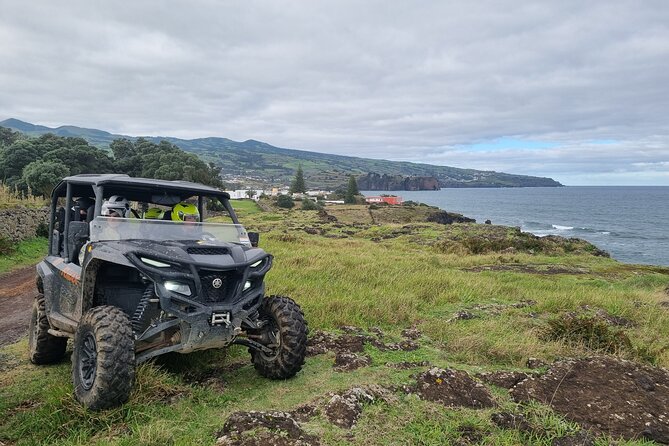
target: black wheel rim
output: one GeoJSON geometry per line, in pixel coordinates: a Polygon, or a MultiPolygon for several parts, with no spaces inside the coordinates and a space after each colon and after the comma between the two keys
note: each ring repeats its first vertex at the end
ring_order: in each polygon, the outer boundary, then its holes
{"type": "Polygon", "coordinates": [[[266,345],[273,349],[272,353],[268,354],[262,351],[261,354],[267,361],[272,361],[278,357],[280,353],[281,349],[281,333],[277,323],[274,318],[270,318],[270,320],[267,326],[265,335],[266,339],[266,345]]]}
{"type": "Polygon", "coordinates": [[[86,391],[91,389],[95,380],[97,365],[97,357],[96,342],[93,334],[89,332],[84,337],[80,348],[79,361],[79,372],[83,387],[86,391]]]}

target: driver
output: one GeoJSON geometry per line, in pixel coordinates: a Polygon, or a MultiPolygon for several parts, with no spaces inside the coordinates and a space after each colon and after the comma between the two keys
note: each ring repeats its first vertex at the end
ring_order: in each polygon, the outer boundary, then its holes
{"type": "Polygon", "coordinates": [[[189,239],[212,240],[216,240],[215,236],[207,232],[203,232],[202,226],[195,223],[199,222],[201,217],[197,207],[193,204],[185,202],[177,203],[172,209],[171,214],[172,221],[184,223],[183,228],[183,234],[189,239]]]}
{"type": "Polygon", "coordinates": [[[200,216],[199,212],[197,208],[194,204],[183,202],[177,204],[172,208],[171,215],[172,220],[180,222],[193,223],[200,221],[200,216]]]}

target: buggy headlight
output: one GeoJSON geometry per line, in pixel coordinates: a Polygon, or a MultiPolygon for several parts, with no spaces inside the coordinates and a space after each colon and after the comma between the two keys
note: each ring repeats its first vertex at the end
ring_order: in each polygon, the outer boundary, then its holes
{"type": "Polygon", "coordinates": [[[190,287],[186,284],[180,282],[172,281],[167,281],[163,284],[167,290],[171,291],[188,296],[192,295],[190,287]]]}
{"type": "Polygon", "coordinates": [[[255,268],[262,264],[264,260],[265,259],[262,259],[250,265],[251,268],[255,268]]]}
{"type": "Polygon", "coordinates": [[[166,263],[151,259],[150,258],[140,257],[140,260],[145,264],[160,268],[166,268],[171,267],[171,265],[166,263]]]}
{"type": "Polygon", "coordinates": [[[243,291],[245,291],[251,288],[252,287],[252,283],[250,281],[246,281],[244,286],[243,291]]]}

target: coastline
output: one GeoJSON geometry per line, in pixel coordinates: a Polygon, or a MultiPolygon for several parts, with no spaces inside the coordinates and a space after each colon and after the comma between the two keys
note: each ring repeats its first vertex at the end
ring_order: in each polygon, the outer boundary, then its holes
{"type": "MultiPolygon", "coordinates": [[[[527,232],[542,236],[556,235],[568,238],[581,238],[610,253],[612,257],[624,263],[669,266],[669,213],[669,186],[568,186],[560,188],[531,188],[443,189],[439,191],[407,192],[395,193],[407,200],[422,202],[450,212],[456,212],[475,219],[481,223],[489,219],[495,224],[518,227],[527,232]]],[[[365,194],[377,192],[360,191],[365,194]]]]}

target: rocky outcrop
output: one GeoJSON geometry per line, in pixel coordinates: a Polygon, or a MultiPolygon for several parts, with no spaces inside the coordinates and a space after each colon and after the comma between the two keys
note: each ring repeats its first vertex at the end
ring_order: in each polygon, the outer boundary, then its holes
{"type": "Polygon", "coordinates": [[[471,218],[466,217],[460,214],[443,211],[438,211],[429,215],[426,220],[428,222],[433,222],[448,225],[446,224],[461,223],[476,223],[476,220],[471,218]]]}
{"type": "Polygon", "coordinates": [[[408,191],[427,190],[440,190],[439,182],[436,178],[429,176],[412,176],[392,175],[373,173],[368,174],[357,178],[358,186],[359,190],[372,190],[385,191],[404,190],[408,191]]]}

